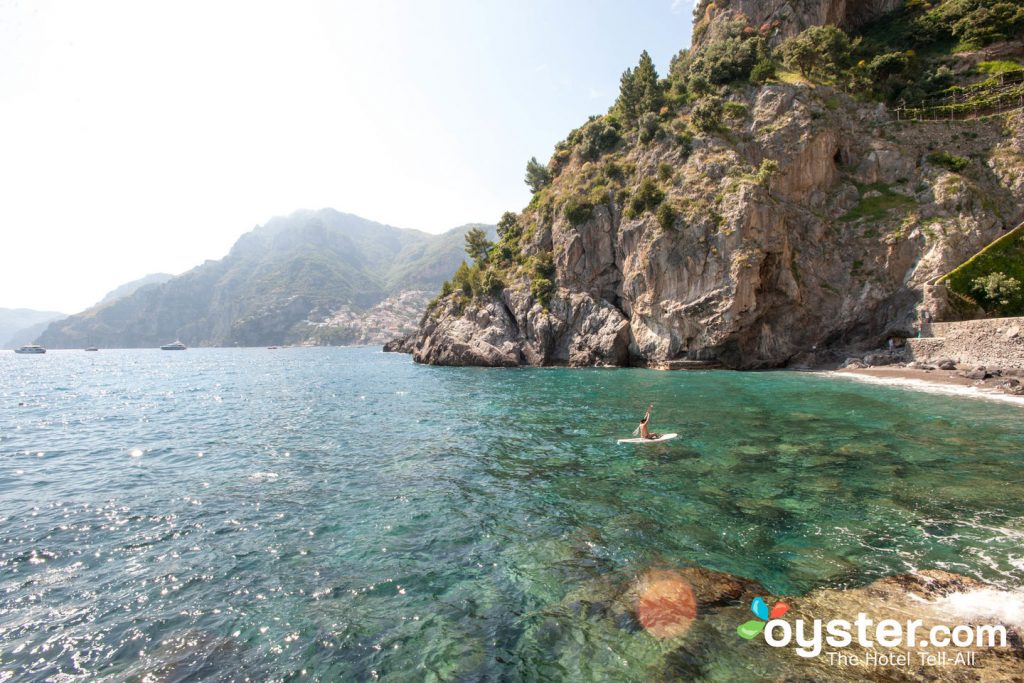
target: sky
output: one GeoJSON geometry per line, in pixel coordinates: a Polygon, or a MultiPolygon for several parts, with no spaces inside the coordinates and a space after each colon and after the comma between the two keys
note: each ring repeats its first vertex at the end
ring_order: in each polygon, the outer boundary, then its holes
{"type": "Polygon", "coordinates": [[[0,307],[78,312],[121,284],[153,272],[181,273],[209,259],[221,259],[240,235],[276,215],[328,206],[386,224],[438,233],[469,222],[495,222],[504,210],[520,210],[530,198],[522,177],[528,158],[549,159],[555,143],[594,114],[605,113],[617,95],[619,76],[647,48],[663,75],[672,56],[690,43],[693,0],[287,0],[66,1],[0,0],[0,307]]]}

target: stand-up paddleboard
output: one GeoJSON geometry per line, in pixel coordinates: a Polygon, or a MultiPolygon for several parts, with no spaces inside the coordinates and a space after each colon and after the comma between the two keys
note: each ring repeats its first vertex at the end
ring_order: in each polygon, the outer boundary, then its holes
{"type": "Polygon", "coordinates": [[[670,433],[666,434],[663,434],[657,438],[652,439],[636,438],[618,439],[617,444],[638,444],[655,443],[667,441],[675,438],[679,435],[675,433],[670,433]]]}

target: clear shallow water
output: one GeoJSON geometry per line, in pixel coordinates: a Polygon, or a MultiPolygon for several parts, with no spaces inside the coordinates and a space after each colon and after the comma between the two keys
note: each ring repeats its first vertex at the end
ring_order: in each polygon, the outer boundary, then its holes
{"type": "Polygon", "coordinates": [[[597,625],[565,604],[594,580],[627,581],[649,567],[699,565],[756,579],[778,594],[798,594],[820,586],[861,585],[879,576],[916,568],[945,568],[1010,588],[1024,584],[1024,426],[1020,408],[788,373],[662,373],[628,370],[497,370],[428,368],[370,349],[233,350],[54,352],[39,357],[0,353],[0,680],[42,680],[60,673],[113,681],[153,674],[159,679],[440,680],[577,678],[644,679],[646,667],[661,654],[651,638],[597,625]],[[656,403],[654,428],[684,435],[668,444],[618,447],[650,400],[656,403]]]}

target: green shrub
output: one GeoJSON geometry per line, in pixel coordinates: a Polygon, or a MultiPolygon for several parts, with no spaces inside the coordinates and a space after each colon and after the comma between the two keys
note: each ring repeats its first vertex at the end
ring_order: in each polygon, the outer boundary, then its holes
{"type": "Polygon", "coordinates": [[[594,214],[594,207],[591,203],[571,198],[565,202],[563,209],[563,214],[570,223],[574,226],[580,225],[592,219],[594,214]]]}
{"type": "Polygon", "coordinates": [[[611,160],[609,160],[604,163],[603,172],[604,176],[610,180],[620,182],[625,179],[625,171],[621,164],[619,164],[611,160]]]}
{"type": "Polygon", "coordinates": [[[972,289],[984,309],[1008,315],[1012,315],[1024,307],[1024,293],[1020,281],[1001,272],[994,272],[984,276],[978,277],[972,280],[972,289]]]}
{"type": "Polygon", "coordinates": [[[843,30],[831,25],[811,27],[783,42],[780,48],[784,64],[791,69],[797,70],[806,77],[816,74],[833,77],[838,76],[852,59],[852,44],[848,36],[843,30]]]}
{"type": "Polygon", "coordinates": [[[492,296],[496,296],[505,288],[505,284],[498,273],[492,267],[484,272],[481,282],[483,293],[492,296]]]}
{"type": "Polygon", "coordinates": [[[755,180],[758,184],[766,186],[772,177],[778,172],[780,167],[777,161],[770,159],[763,159],[755,175],[755,180]]]}
{"type": "Polygon", "coordinates": [[[652,112],[646,112],[640,116],[638,121],[639,139],[640,143],[647,143],[654,139],[660,131],[660,121],[658,115],[652,112]]]}
{"type": "Polygon", "coordinates": [[[666,231],[673,228],[680,214],[673,208],[671,204],[667,202],[662,202],[658,208],[656,213],[656,217],[661,228],[666,231]]]}
{"type": "Polygon", "coordinates": [[[690,92],[701,93],[708,92],[711,86],[749,80],[753,69],[757,63],[767,57],[767,47],[763,38],[755,33],[750,33],[744,21],[738,20],[722,24],[718,27],[716,40],[704,45],[701,50],[690,55],[687,65],[688,76],[687,83],[690,92]]]}
{"type": "Polygon", "coordinates": [[[463,260],[453,276],[452,283],[457,290],[468,296],[472,296],[473,290],[472,276],[470,267],[463,260]]]}
{"type": "Polygon", "coordinates": [[[545,310],[549,307],[550,299],[554,292],[555,288],[554,282],[555,270],[552,254],[548,252],[542,252],[531,257],[529,262],[531,285],[531,295],[545,310]]]}
{"type": "Polygon", "coordinates": [[[663,200],[665,195],[662,189],[658,186],[656,182],[649,178],[645,178],[640,184],[631,199],[627,212],[627,218],[634,218],[638,217],[645,211],[652,211],[656,209],[663,200]]]}
{"type": "Polygon", "coordinates": [[[933,164],[941,167],[955,173],[962,173],[968,166],[971,160],[943,151],[930,153],[927,160],[933,164]]]}
{"type": "Polygon", "coordinates": [[[699,130],[709,132],[718,130],[721,126],[721,122],[723,111],[723,102],[720,97],[712,96],[708,96],[700,99],[694,106],[691,112],[691,119],[694,126],[699,130]]]}
{"type": "Polygon", "coordinates": [[[976,68],[979,73],[993,75],[997,75],[1009,73],[1015,73],[1024,70],[1024,66],[1016,62],[1003,60],[990,61],[980,62],[976,68]]]}
{"type": "Polygon", "coordinates": [[[613,149],[621,139],[619,128],[621,124],[615,117],[608,116],[602,117],[595,116],[590,119],[587,124],[571,132],[565,141],[558,144],[565,149],[578,149],[581,156],[584,160],[591,161],[596,160],[605,153],[613,149]]]}
{"type": "Polygon", "coordinates": [[[666,183],[671,180],[674,174],[674,169],[672,165],[667,163],[661,163],[658,167],[657,172],[659,180],[666,183]]]}
{"type": "Polygon", "coordinates": [[[996,42],[1017,38],[1024,30],[1024,9],[1019,2],[993,2],[982,0],[955,0],[946,3],[947,20],[952,22],[951,32],[959,40],[962,48],[980,47],[996,42]]]}
{"type": "Polygon", "coordinates": [[[537,254],[531,257],[529,262],[531,271],[535,277],[542,277],[553,278],[555,274],[555,268],[552,253],[544,251],[537,254]]]}
{"type": "Polygon", "coordinates": [[[723,113],[728,119],[741,120],[746,118],[748,114],[748,109],[746,105],[738,102],[726,101],[723,106],[723,113]]]}
{"type": "Polygon", "coordinates": [[[505,212],[498,221],[496,228],[497,234],[501,240],[516,238],[521,232],[518,224],[518,216],[513,212],[505,212]]]}
{"type": "Polygon", "coordinates": [[[693,142],[693,136],[687,132],[679,132],[675,138],[676,142],[679,146],[684,159],[689,157],[692,152],[693,142]]]}
{"type": "Polygon", "coordinates": [[[886,101],[893,102],[902,97],[906,97],[908,93],[903,92],[920,76],[913,67],[909,54],[902,52],[889,52],[874,57],[863,67],[864,77],[869,90],[886,101]]]}
{"type": "Polygon", "coordinates": [[[758,61],[751,70],[749,78],[750,82],[757,85],[762,85],[776,77],[776,65],[773,59],[763,58],[758,61]]]}
{"type": "Polygon", "coordinates": [[[544,309],[548,309],[550,304],[550,299],[554,292],[554,284],[550,279],[542,277],[536,277],[531,282],[530,290],[532,296],[544,309]]]}

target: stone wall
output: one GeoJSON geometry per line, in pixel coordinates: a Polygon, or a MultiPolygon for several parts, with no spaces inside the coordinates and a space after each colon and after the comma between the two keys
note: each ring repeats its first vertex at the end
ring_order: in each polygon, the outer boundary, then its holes
{"type": "Polygon", "coordinates": [[[925,328],[932,336],[908,340],[908,351],[912,359],[921,362],[935,362],[945,359],[953,360],[962,366],[984,366],[990,368],[1024,368],[1024,317],[933,323],[925,328]]]}

